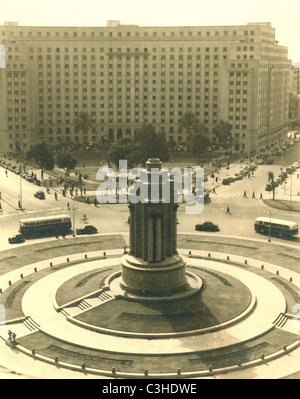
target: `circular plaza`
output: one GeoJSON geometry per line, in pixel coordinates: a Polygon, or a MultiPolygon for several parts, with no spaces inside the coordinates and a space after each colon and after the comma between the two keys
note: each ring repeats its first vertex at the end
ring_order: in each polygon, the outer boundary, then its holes
{"type": "Polygon", "coordinates": [[[0,275],[1,304],[5,311],[5,319],[1,321],[1,351],[6,355],[2,366],[12,369],[13,359],[18,358],[18,363],[14,365],[15,372],[33,377],[39,376],[51,369],[50,378],[58,378],[67,374],[69,378],[100,376],[104,378],[197,378],[205,377],[224,378],[231,376],[245,375],[255,378],[265,373],[266,363],[274,377],[281,377],[297,372],[296,364],[288,369],[286,364],[299,355],[299,329],[294,306],[300,301],[300,277],[296,266],[300,256],[300,251],[294,248],[291,256],[292,243],[268,243],[262,240],[250,240],[197,234],[178,234],[178,252],[185,259],[187,275],[201,282],[201,289],[183,299],[179,297],[166,301],[136,301],[126,296],[116,283],[121,269],[121,262],[126,250],[126,237],[122,235],[99,235],[92,238],[76,238],[22,246],[15,251],[3,251],[1,260],[15,265],[12,271],[0,275]],[[38,255],[39,260],[32,262],[26,255],[27,250],[38,255]],[[289,258],[290,270],[284,267],[289,258]]]}

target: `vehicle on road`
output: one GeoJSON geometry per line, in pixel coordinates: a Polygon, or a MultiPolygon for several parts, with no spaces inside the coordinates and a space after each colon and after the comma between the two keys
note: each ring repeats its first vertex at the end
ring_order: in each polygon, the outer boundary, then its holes
{"type": "Polygon", "coordinates": [[[34,194],[34,198],[35,197],[39,199],[45,199],[45,193],[42,191],[38,191],[34,194]]]}
{"type": "Polygon", "coordinates": [[[265,234],[276,235],[280,237],[290,237],[298,234],[298,227],[297,223],[290,221],[275,219],[267,217],[258,217],[255,222],[254,227],[255,231],[259,233],[265,234]]]}
{"type": "Polygon", "coordinates": [[[212,232],[220,231],[219,226],[209,221],[206,221],[200,224],[196,224],[195,226],[195,230],[198,231],[214,231],[212,232]]]}
{"type": "Polygon", "coordinates": [[[87,225],[82,228],[78,229],[76,229],[76,233],[77,235],[94,234],[98,233],[98,231],[96,227],[92,225],[87,225]]]}
{"type": "Polygon", "coordinates": [[[9,238],[8,237],[8,242],[12,244],[17,243],[23,243],[25,240],[23,236],[21,235],[23,234],[17,234],[13,236],[9,238]]]}
{"type": "Polygon", "coordinates": [[[20,219],[20,225],[19,232],[25,237],[31,237],[43,235],[58,235],[60,234],[65,235],[72,227],[71,223],[71,219],[69,215],[62,214],[62,215],[51,216],[31,218],[24,219],[20,219]]]}
{"type": "Polygon", "coordinates": [[[274,159],[272,158],[267,158],[265,162],[267,166],[268,165],[272,165],[274,163],[274,159]]]}
{"type": "Polygon", "coordinates": [[[222,180],[222,184],[225,185],[229,185],[230,184],[230,180],[227,178],[226,178],[222,180]]]}

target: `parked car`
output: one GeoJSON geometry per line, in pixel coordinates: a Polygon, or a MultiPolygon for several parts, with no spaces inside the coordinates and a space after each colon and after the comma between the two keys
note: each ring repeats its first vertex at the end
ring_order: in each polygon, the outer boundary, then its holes
{"type": "Polygon", "coordinates": [[[23,243],[25,241],[22,235],[23,234],[17,234],[13,236],[9,238],[8,237],[8,242],[12,244],[17,243],[23,243]]]}
{"type": "Polygon", "coordinates": [[[84,227],[80,229],[76,229],[76,233],[77,235],[94,234],[98,233],[98,232],[97,228],[91,225],[88,225],[84,226],[84,227]]]}
{"type": "Polygon", "coordinates": [[[200,224],[196,224],[195,226],[195,230],[198,231],[212,231],[217,232],[215,231],[220,231],[219,226],[209,221],[207,221],[200,224]]]}
{"type": "Polygon", "coordinates": [[[274,159],[272,158],[267,158],[266,161],[266,165],[270,165],[274,163],[274,159]]]}
{"type": "Polygon", "coordinates": [[[230,183],[229,179],[227,178],[226,178],[222,180],[222,184],[225,185],[229,185],[230,183]]]}
{"type": "Polygon", "coordinates": [[[239,173],[236,173],[234,177],[234,180],[242,180],[243,179],[243,175],[239,173]]]}
{"type": "Polygon", "coordinates": [[[45,193],[43,191],[39,191],[35,193],[34,196],[35,197],[39,199],[45,199],[45,193]]]}

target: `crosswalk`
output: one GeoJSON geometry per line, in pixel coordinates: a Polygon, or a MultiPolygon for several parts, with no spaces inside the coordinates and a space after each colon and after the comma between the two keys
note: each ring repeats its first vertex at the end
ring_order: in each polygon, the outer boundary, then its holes
{"type": "MultiPolygon", "coordinates": [[[[212,199],[217,198],[233,198],[231,199],[242,198],[243,196],[243,192],[239,191],[228,191],[216,190],[216,193],[211,192],[210,194],[210,198],[212,199]]],[[[252,193],[248,193],[247,196],[248,199],[252,199],[252,193]]],[[[257,193],[255,199],[259,199],[260,193],[257,193]]]]}

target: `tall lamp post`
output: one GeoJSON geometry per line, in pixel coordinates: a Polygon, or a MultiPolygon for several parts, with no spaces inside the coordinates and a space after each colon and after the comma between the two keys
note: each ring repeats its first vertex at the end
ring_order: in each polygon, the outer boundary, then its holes
{"type": "Polygon", "coordinates": [[[290,189],[290,211],[292,208],[292,185],[293,173],[291,173],[291,174],[290,178],[291,176],[290,189]]]}
{"type": "Polygon", "coordinates": [[[271,217],[273,213],[271,209],[270,209],[267,214],[268,214],[269,218],[269,233],[268,242],[271,242],[271,217]]]}
{"type": "MultiPolygon", "coordinates": [[[[291,178],[290,185],[290,203],[289,207],[291,211],[292,208],[292,184],[293,174],[293,170],[290,175],[290,180],[291,178]]],[[[292,162],[290,158],[289,161],[292,166],[292,162]]]]}
{"type": "Polygon", "coordinates": [[[76,233],[75,218],[75,214],[78,209],[78,205],[77,207],[74,203],[71,208],[73,215],[73,237],[76,237],[76,233]]]}
{"type": "Polygon", "coordinates": [[[22,178],[20,173],[20,189],[19,202],[19,206],[21,210],[23,209],[22,202],[22,178]]]}

